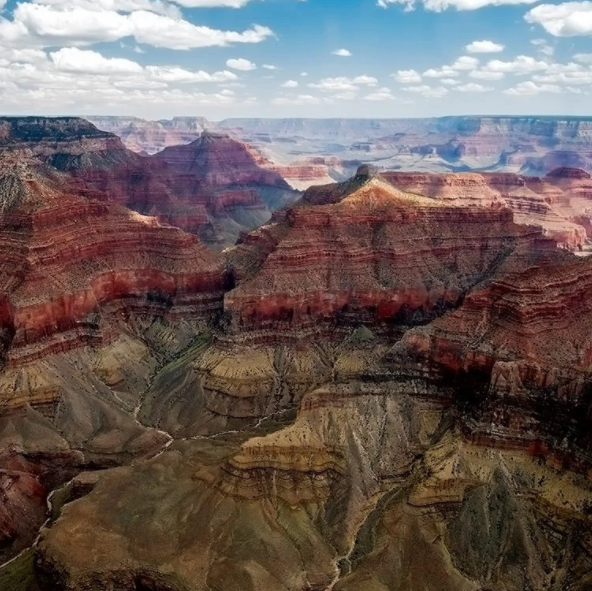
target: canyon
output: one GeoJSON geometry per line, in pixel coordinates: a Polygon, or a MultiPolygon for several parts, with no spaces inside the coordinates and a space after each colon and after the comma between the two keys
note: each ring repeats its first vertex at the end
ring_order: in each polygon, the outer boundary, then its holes
{"type": "MultiPolygon", "coordinates": [[[[131,118],[125,141],[78,118],[0,118],[0,555],[0,587],[17,591],[212,591],[417,591],[532,591],[587,590],[592,584],[592,306],[587,297],[592,284],[591,231],[592,178],[585,168],[549,158],[550,170],[440,172],[408,171],[358,162],[353,172],[332,156],[314,156],[310,168],[285,169],[244,135],[277,134],[321,142],[371,133],[378,139],[419,121],[309,123],[305,120],[229,122],[212,126],[205,120],[181,119],[156,131],[131,118]],[[340,180],[295,191],[293,181],[328,180],[340,166],[340,180]],[[152,156],[133,152],[139,150],[142,136],[158,148],[152,156]]],[[[571,144],[584,143],[587,122],[505,121],[423,120],[423,131],[465,133],[495,158],[507,130],[571,144]]]]}
{"type": "Polygon", "coordinates": [[[469,171],[510,172],[533,176],[542,176],[559,167],[577,168],[592,172],[592,152],[590,148],[592,121],[590,117],[537,117],[454,116],[435,118],[395,119],[228,119],[216,122],[208,121],[203,118],[178,117],[171,120],[151,121],[127,117],[90,117],[99,129],[114,133],[122,138],[127,147],[137,152],[155,153],[171,145],[191,142],[205,129],[224,132],[252,145],[274,164],[280,167],[285,179],[297,189],[304,189],[311,185],[344,180],[352,176],[361,164],[371,164],[382,170],[407,170],[430,172],[465,172],[469,171]]]}

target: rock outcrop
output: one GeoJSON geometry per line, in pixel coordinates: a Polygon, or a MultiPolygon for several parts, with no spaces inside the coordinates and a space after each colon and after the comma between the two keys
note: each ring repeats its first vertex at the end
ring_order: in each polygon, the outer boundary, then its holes
{"type": "Polygon", "coordinates": [[[493,274],[506,257],[523,245],[547,248],[539,230],[514,224],[511,210],[502,206],[485,207],[459,206],[401,191],[367,167],[362,167],[354,178],[346,183],[310,188],[298,204],[286,211],[274,224],[264,227],[228,254],[230,264],[240,281],[239,286],[225,295],[225,311],[231,319],[232,329],[241,338],[276,342],[280,339],[305,338],[324,330],[332,331],[362,323],[373,326],[426,322],[459,303],[472,287],[493,274]]]}
{"type": "Polygon", "coordinates": [[[166,315],[191,319],[208,318],[221,307],[223,273],[220,263],[195,237],[128,210],[116,204],[78,197],[69,185],[69,178],[34,164],[27,166],[20,157],[16,163],[8,154],[0,162],[0,179],[2,210],[0,218],[0,249],[2,260],[2,329],[10,349],[6,357],[8,364],[13,365],[85,343],[101,343],[108,339],[102,315],[166,315]]]}
{"type": "Polygon", "coordinates": [[[252,230],[269,220],[273,211],[294,200],[298,195],[277,173],[265,167],[268,163],[248,146],[225,135],[204,132],[201,137],[188,146],[179,146],[152,157],[143,157],[128,150],[117,136],[99,130],[87,121],[74,118],[39,119],[31,118],[0,118],[4,131],[0,139],[0,149],[35,157],[44,163],[74,177],[79,183],[78,191],[84,196],[117,203],[197,235],[204,242],[217,250],[234,244],[241,232],[252,230]]]}
{"type": "Polygon", "coordinates": [[[540,227],[546,235],[570,250],[581,251],[587,243],[590,211],[590,183],[588,175],[585,171],[564,168],[555,170],[544,178],[524,176],[512,173],[467,173],[445,174],[386,172],[382,175],[395,186],[409,192],[452,203],[489,207],[504,204],[513,210],[515,223],[540,227]]]}

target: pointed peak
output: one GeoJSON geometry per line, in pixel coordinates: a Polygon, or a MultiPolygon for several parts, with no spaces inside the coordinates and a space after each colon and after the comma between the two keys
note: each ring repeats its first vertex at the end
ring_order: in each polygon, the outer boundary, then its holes
{"type": "Polygon", "coordinates": [[[364,164],[359,167],[356,172],[355,177],[361,181],[366,182],[375,178],[380,178],[380,173],[377,167],[370,164],[364,164]]]}

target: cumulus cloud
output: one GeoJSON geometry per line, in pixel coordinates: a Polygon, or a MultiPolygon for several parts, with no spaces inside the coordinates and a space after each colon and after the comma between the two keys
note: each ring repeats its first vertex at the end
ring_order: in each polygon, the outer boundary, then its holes
{"type": "Polygon", "coordinates": [[[568,2],[557,4],[543,4],[539,5],[527,12],[524,18],[528,23],[541,25],[549,34],[558,37],[585,36],[592,35],[592,1],[583,1],[581,2],[568,2]]]}
{"type": "Polygon", "coordinates": [[[24,105],[30,112],[43,114],[62,113],[66,110],[78,113],[95,113],[107,109],[113,112],[137,112],[139,104],[146,111],[157,107],[160,113],[165,109],[188,109],[202,105],[223,106],[238,103],[251,105],[252,97],[238,95],[228,89],[210,94],[191,89],[192,85],[203,83],[227,84],[238,76],[227,70],[219,72],[192,71],[176,66],[149,65],[145,67],[129,59],[106,57],[94,50],[66,47],[47,53],[38,49],[8,49],[0,47],[0,102],[5,112],[22,112],[24,105]]]}
{"type": "Polygon", "coordinates": [[[432,78],[455,77],[460,74],[449,66],[444,66],[440,68],[431,68],[423,72],[422,77],[432,78]]]}
{"type": "Polygon", "coordinates": [[[331,53],[336,56],[343,57],[351,57],[352,53],[348,50],[344,48],[343,48],[332,51],[334,52],[331,53]]]}
{"type": "Polygon", "coordinates": [[[271,64],[263,64],[262,67],[263,69],[270,70],[276,70],[280,69],[276,66],[271,64]]]}
{"type": "Polygon", "coordinates": [[[558,71],[553,71],[551,68],[547,73],[543,74],[534,75],[533,80],[537,82],[544,83],[568,85],[587,85],[592,84],[592,69],[582,69],[558,71]]]}
{"type": "Polygon", "coordinates": [[[50,53],[50,57],[59,71],[78,73],[101,74],[117,74],[142,73],[142,67],[137,63],[130,60],[118,58],[106,58],[94,51],[88,50],[81,50],[77,48],[63,48],[58,51],[50,53]]]}
{"type": "Polygon", "coordinates": [[[549,57],[553,56],[555,51],[553,47],[544,39],[537,38],[539,39],[534,39],[529,42],[536,48],[538,53],[544,56],[549,57]]]}
{"type": "Polygon", "coordinates": [[[254,70],[258,67],[254,63],[246,59],[242,58],[238,58],[234,59],[228,59],[226,62],[226,66],[232,69],[243,71],[249,71],[254,70]]]}
{"type": "Polygon", "coordinates": [[[404,84],[413,84],[421,82],[422,77],[420,73],[413,69],[408,70],[399,70],[395,73],[390,75],[392,77],[398,82],[404,84]]]}
{"type": "Polygon", "coordinates": [[[415,9],[417,5],[423,5],[425,10],[437,12],[441,12],[449,8],[454,8],[460,11],[469,10],[474,10],[489,6],[513,5],[534,3],[537,0],[377,0],[377,6],[387,9],[389,5],[401,4],[407,12],[415,9]]]}
{"type": "Polygon", "coordinates": [[[60,0],[54,0],[54,4],[19,3],[13,13],[12,20],[0,19],[0,38],[11,47],[31,47],[82,46],[96,43],[117,41],[126,37],[133,37],[136,42],[169,49],[184,50],[201,47],[226,46],[238,43],[259,43],[274,34],[269,28],[255,24],[249,29],[242,32],[217,30],[206,26],[195,25],[181,18],[152,10],[161,4],[144,0],[124,0],[117,10],[106,8],[110,3],[106,0],[100,0],[93,8],[84,0],[75,0],[71,3],[64,3],[60,0]],[[127,12],[137,5],[147,5],[151,10],[141,9],[127,12]]]}
{"type": "Polygon", "coordinates": [[[530,56],[520,55],[509,61],[493,60],[489,61],[483,68],[484,71],[497,73],[508,74],[523,75],[548,69],[549,65],[547,62],[538,60],[530,56]]]}
{"type": "Polygon", "coordinates": [[[364,100],[376,102],[391,100],[395,98],[390,88],[386,87],[382,87],[371,93],[363,97],[364,100]]]}
{"type": "Polygon", "coordinates": [[[191,8],[225,7],[234,8],[241,8],[248,4],[251,0],[175,0],[176,3],[184,7],[191,8]]]}
{"type": "Polygon", "coordinates": [[[417,86],[403,87],[403,91],[410,92],[420,94],[427,98],[440,98],[448,94],[448,89],[442,86],[438,87],[431,87],[427,85],[421,85],[417,86]]]}
{"type": "Polygon", "coordinates": [[[298,95],[297,97],[291,98],[281,97],[277,97],[272,100],[272,103],[276,105],[316,105],[326,101],[324,99],[310,95],[298,95]]]}
{"type": "Polygon", "coordinates": [[[453,89],[461,92],[476,93],[480,93],[492,91],[494,89],[491,87],[487,87],[480,84],[471,82],[463,85],[454,86],[456,87],[453,89]]]}
{"type": "Polygon", "coordinates": [[[465,48],[469,53],[495,53],[503,51],[505,47],[504,45],[488,40],[483,40],[479,41],[475,41],[467,45],[465,48]]]}
{"type": "Polygon", "coordinates": [[[164,82],[186,84],[193,83],[212,82],[223,83],[236,80],[237,76],[233,73],[228,71],[221,71],[211,74],[204,71],[189,71],[179,67],[173,66],[147,66],[145,69],[151,79],[164,82]]]}
{"type": "Polygon", "coordinates": [[[300,85],[299,84],[297,81],[293,80],[288,80],[282,84],[281,87],[286,88],[296,88],[300,85]]]}
{"type": "Polygon", "coordinates": [[[360,86],[375,86],[378,81],[376,78],[364,75],[353,78],[341,77],[326,78],[321,80],[317,83],[312,83],[308,84],[309,88],[314,88],[326,92],[357,91],[360,86]]]}
{"type": "Polygon", "coordinates": [[[583,53],[578,53],[573,56],[574,60],[583,64],[588,64],[592,65],[592,53],[587,54],[583,53]]]}
{"type": "Polygon", "coordinates": [[[128,13],[136,11],[147,11],[178,18],[182,17],[180,9],[176,5],[164,0],[32,0],[31,4],[43,5],[51,7],[55,10],[65,11],[76,7],[95,12],[110,11],[128,13]]]}
{"type": "Polygon", "coordinates": [[[474,70],[469,73],[469,77],[477,79],[488,80],[500,80],[505,77],[505,73],[501,71],[492,71],[483,69],[481,70],[474,70]]]}
{"type": "Polygon", "coordinates": [[[477,68],[479,64],[479,60],[477,58],[470,56],[460,56],[452,65],[445,65],[439,68],[431,68],[423,72],[422,76],[430,78],[453,78],[459,76],[459,71],[471,70],[477,68]]]}
{"type": "Polygon", "coordinates": [[[536,95],[542,93],[560,93],[561,89],[558,85],[548,84],[544,84],[538,85],[531,81],[525,81],[513,87],[502,91],[506,94],[516,96],[523,96],[536,95]]]}

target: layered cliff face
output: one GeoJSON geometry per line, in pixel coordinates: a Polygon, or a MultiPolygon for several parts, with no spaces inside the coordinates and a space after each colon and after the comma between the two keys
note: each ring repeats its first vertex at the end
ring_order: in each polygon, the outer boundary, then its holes
{"type": "Polygon", "coordinates": [[[511,173],[470,173],[440,174],[389,172],[383,173],[384,178],[395,186],[412,193],[451,203],[490,207],[497,205],[505,205],[513,210],[515,223],[540,227],[546,235],[570,250],[581,251],[587,243],[590,224],[588,220],[591,212],[589,175],[585,171],[569,168],[557,168],[543,178],[523,176],[511,173]]]}
{"type": "Polygon", "coordinates": [[[231,318],[233,330],[244,338],[275,339],[304,337],[310,334],[363,322],[369,326],[426,322],[458,303],[475,284],[492,275],[505,258],[522,245],[538,242],[544,248],[541,234],[536,229],[514,225],[511,210],[501,206],[483,207],[457,206],[401,191],[369,169],[363,167],[353,179],[343,184],[311,188],[297,205],[289,209],[275,225],[260,229],[256,235],[228,254],[229,261],[241,283],[225,297],[225,311],[231,318]]]}
{"type": "Polygon", "coordinates": [[[0,138],[0,150],[20,151],[74,177],[79,183],[78,192],[91,198],[117,202],[142,214],[154,216],[161,221],[195,234],[205,243],[217,250],[234,244],[240,233],[254,229],[269,220],[273,211],[294,200],[298,195],[262,157],[248,146],[225,135],[206,133],[188,146],[178,146],[154,157],[143,157],[128,150],[119,138],[109,133],[100,131],[87,121],[74,118],[39,119],[31,118],[1,118],[3,134],[0,138]]]}
{"type": "Polygon", "coordinates": [[[30,150],[0,151],[0,330],[2,371],[0,375],[0,484],[5,503],[0,514],[0,557],[7,558],[32,542],[45,518],[45,500],[49,492],[86,466],[106,466],[157,452],[170,436],[139,424],[134,417],[134,408],[151,375],[166,356],[150,344],[150,334],[160,323],[171,330],[191,333],[180,341],[186,344],[221,309],[224,277],[221,262],[192,235],[129,210],[116,203],[89,199],[71,177],[39,163],[30,150]]]}
{"type": "Polygon", "coordinates": [[[27,166],[20,158],[15,162],[8,156],[0,162],[0,181],[3,210],[0,220],[0,247],[2,254],[2,276],[3,324],[11,339],[7,362],[12,365],[22,359],[42,357],[51,351],[64,350],[83,341],[102,341],[101,311],[108,308],[111,313],[169,314],[189,318],[207,318],[220,307],[223,281],[222,268],[213,255],[192,236],[114,204],[89,200],[77,196],[68,185],[68,178],[36,165],[27,166]]]}
{"type": "Polygon", "coordinates": [[[404,355],[410,355],[437,371],[441,371],[460,388],[466,388],[470,410],[467,430],[476,438],[500,439],[531,447],[541,453],[557,454],[558,461],[586,466],[592,452],[590,416],[591,345],[588,327],[592,314],[586,295],[592,269],[589,259],[580,260],[557,254],[552,259],[527,258],[509,261],[490,284],[472,292],[458,309],[433,322],[430,326],[408,332],[403,339],[404,355]]]}

